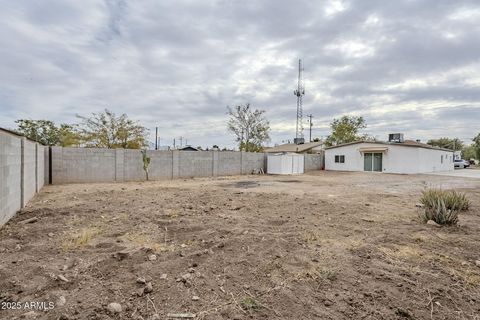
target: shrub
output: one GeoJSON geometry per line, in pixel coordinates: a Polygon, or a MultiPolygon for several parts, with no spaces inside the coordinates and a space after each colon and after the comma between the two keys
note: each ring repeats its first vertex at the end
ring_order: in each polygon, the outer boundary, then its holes
{"type": "Polygon", "coordinates": [[[240,303],[241,307],[245,310],[257,310],[261,308],[262,306],[261,304],[251,297],[245,297],[240,303]]]}
{"type": "Polygon", "coordinates": [[[422,191],[421,203],[424,205],[424,212],[422,217],[424,221],[432,220],[441,225],[455,225],[458,221],[458,212],[468,210],[469,206],[469,201],[465,194],[454,191],[447,191],[445,190],[432,188],[422,191]]]}
{"type": "Polygon", "coordinates": [[[142,157],[143,163],[143,170],[145,171],[146,177],[147,182],[149,179],[149,167],[151,159],[148,155],[147,157],[147,150],[141,150],[142,157]]]}

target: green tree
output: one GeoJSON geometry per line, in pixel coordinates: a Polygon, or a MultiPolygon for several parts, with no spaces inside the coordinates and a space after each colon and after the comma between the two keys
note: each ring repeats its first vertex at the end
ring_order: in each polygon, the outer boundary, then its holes
{"type": "Polygon", "coordinates": [[[59,141],[57,145],[59,145],[63,147],[76,146],[80,146],[81,142],[80,136],[77,131],[76,126],[77,125],[61,124],[59,129],[59,141]]]}
{"type": "Polygon", "coordinates": [[[453,138],[441,137],[443,138],[436,139],[432,139],[427,141],[427,144],[439,147],[453,150],[457,151],[461,150],[465,147],[463,142],[459,139],[457,138],[453,138]]]}
{"type": "Polygon", "coordinates": [[[89,117],[77,115],[82,121],[78,126],[78,131],[82,142],[86,147],[109,148],[120,148],[139,149],[147,145],[145,136],[146,136],[147,129],[136,122],[129,119],[127,115],[123,114],[119,116],[105,108],[104,112],[98,113],[94,113],[89,117]]]}
{"type": "Polygon", "coordinates": [[[474,143],[473,144],[475,150],[476,158],[480,160],[480,133],[478,133],[477,136],[472,139],[474,143]]]}
{"type": "Polygon", "coordinates": [[[36,120],[20,119],[14,122],[18,125],[17,131],[28,138],[48,146],[67,146],[78,145],[78,137],[72,125],[62,124],[58,128],[53,121],[45,120],[36,120]]]}
{"type": "Polygon", "coordinates": [[[367,127],[366,122],[363,117],[351,116],[343,116],[339,119],[334,119],[330,125],[332,132],[326,139],[326,146],[332,146],[352,142],[360,140],[366,140],[370,138],[366,135],[359,135],[359,130],[367,127]]]}
{"type": "Polygon", "coordinates": [[[234,134],[239,145],[239,149],[242,151],[253,152],[259,152],[263,150],[262,145],[270,140],[269,134],[270,128],[269,123],[264,116],[265,111],[256,109],[252,110],[249,103],[245,105],[240,105],[233,108],[227,107],[230,118],[227,124],[228,130],[234,134]]]}
{"type": "Polygon", "coordinates": [[[465,160],[476,159],[477,157],[475,146],[473,144],[468,146],[467,146],[462,149],[462,156],[465,160]]]}

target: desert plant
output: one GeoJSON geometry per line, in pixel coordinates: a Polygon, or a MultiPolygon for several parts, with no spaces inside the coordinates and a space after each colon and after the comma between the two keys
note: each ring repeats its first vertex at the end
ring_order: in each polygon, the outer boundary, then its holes
{"type": "Polygon", "coordinates": [[[66,251],[79,248],[87,245],[98,235],[102,233],[102,229],[97,227],[89,227],[81,230],[77,233],[71,235],[62,242],[62,250],[66,251]]]}
{"type": "Polygon", "coordinates": [[[262,306],[261,304],[251,297],[245,297],[240,303],[242,309],[247,310],[257,310],[261,308],[262,306]]]}
{"type": "Polygon", "coordinates": [[[148,181],[149,179],[148,170],[150,163],[151,158],[147,155],[147,151],[144,149],[145,150],[141,150],[143,163],[143,171],[144,169],[146,176],[146,180],[148,181]]]}
{"type": "Polygon", "coordinates": [[[465,194],[457,192],[453,190],[448,191],[446,190],[432,188],[423,191],[420,202],[424,205],[424,211],[421,218],[426,222],[430,220],[442,225],[455,225],[458,221],[458,212],[468,210],[469,206],[469,201],[465,194]]]}

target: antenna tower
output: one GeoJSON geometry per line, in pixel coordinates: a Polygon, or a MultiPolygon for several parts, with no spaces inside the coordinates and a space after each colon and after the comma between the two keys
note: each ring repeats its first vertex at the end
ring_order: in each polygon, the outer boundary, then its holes
{"type": "Polygon", "coordinates": [[[296,130],[296,135],[294,141],[295,144],[304,144],[303,127],[303,97],[305,93],[305,90],[303,78],[303,66],[302,61],[303,60],[299,59],[298,68],[298,80],[297,89],[293,91],[297,98],[297,107],[296,130]]]}

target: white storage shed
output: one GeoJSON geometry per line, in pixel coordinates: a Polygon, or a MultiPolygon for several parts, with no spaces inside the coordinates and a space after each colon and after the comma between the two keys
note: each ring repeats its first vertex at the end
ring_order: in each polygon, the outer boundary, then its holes
{"type": "Polygon", "coordinates": [[[279,153],[277,154],[269,154],[267,158],[267,173],[270,174],[304,174],[304,154],[288,153],[279,153]]]}

